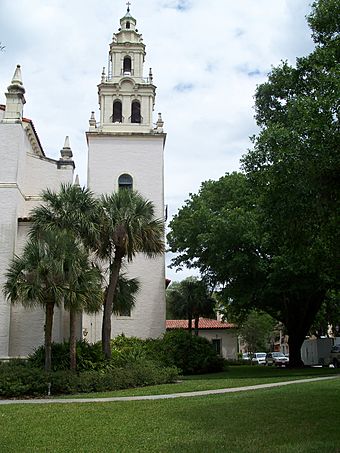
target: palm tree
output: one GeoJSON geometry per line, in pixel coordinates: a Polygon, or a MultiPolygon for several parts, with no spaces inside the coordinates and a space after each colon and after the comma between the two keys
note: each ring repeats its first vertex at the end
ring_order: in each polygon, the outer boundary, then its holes
{"type": "Polygon", "coordinates": [[[57,231],[64,228],[70,234],[82,241],[87,248],[91,249],[95,249],[97,242],[99,227],[98,223],[100,208],[98,201],[91,191],[78,185],[62,184],[58,193],[48,189],[42,192],[42,204],[34,209],[30,214],[32,225],[30,234],[34,236],[41,231],[52,230],[50,231],[57,231]]]}
{"type": "Polygon", "coordinates": [[[82,312],[91,313],[97,312],[101,309],[103,302],[103,291],[101,285],[102,278],[99,269],[91,264],[88,259],[88,253],[83,249],[82,244],[73,241],[73,245],[72,250],[74,259],[65,276],[66,277],[64,297],[64,306],[69,311],[70,317],[69,325],[70,325],[69,341],[70,353],[70,369],[76,372],[76,326],[77,314],[82,312]]]}
{"type": "Polygon", "coordinates": [[[84,311],[89,313],[99,311],[103,300],[103,292],[100,288],[100,273],[98,268],[89,264],[89,258],[90,249],[94,249],[97,243],[98,233],[99,203],[90,191],[77,185],[62,184],[58,193],[47,189],[42,194],[43,204],[35,208],[31,213],[32,226],[30,232],[32,238],[46,231],[60,232],[64,231],[72,241],[71,247],[74,251],[77,258],[72,267],[73,276],[69,280],[69,290],[64,301],[66,309],[70,311],[70,366],[72,370],[76,370],[76,317],[77,313],[84,311]]]}
{"type": "Polygon", "coordinates": [[[65,268],[69,267],[71,257],[67,248],[68,242],[68,237],[60,232],[59,236],[51,232],[47,232],[38,238],[33,238],[26,243],[21,257],[16,256],[13,260],[6,274],[6,282],[3,289],[4,293],[11,303],[19,303],[26,307],[31,308],[37,306],[42,306],[45,310],[45,371],[51,371],[51,348],[53,316],[55,306],[60,306],[63,300],[65,293],[65,268]]]}
{"type": "Polygon", "coordinates": [[[180,282],[174,282],[167,291],[167,300],[168,310],[173,317],[186,317],[188,320],[188,329],[190,334],[192,331],[192,321],[194,318],[194,327],[195,335],[198,335],[199,321],[199,316],[210,316],[214,315],[214,309],[217,302],[210,296],[208,288],[204,281],[193,277],[190,277],[180,282]]]}
{"type": "Polygon", "coordinates": [[[110,195],[101,196],[102,216],[100,223],[100,238],[97,252],[99,257],[107,262],[109,266],[109,275],[108,284],[105,295],[102,331],[102,344],[104,355],[108,360],[111,356],[111,318],[118,280],[122,265],[124,261],[131,262],[137,253],[142,253],[147,257],[152,258],[164,252],[164,226],[163,221],[155,218],[153,203],[147,200],[136,191],[124,189],[110,195]]]}

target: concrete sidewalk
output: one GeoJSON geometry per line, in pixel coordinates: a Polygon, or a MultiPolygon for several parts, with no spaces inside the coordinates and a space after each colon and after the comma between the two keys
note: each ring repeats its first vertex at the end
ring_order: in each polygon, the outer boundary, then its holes
{"type": "Polygon", "coordinates": [[[335,376],[331,376],[288,381],[265,384],[261,384],[234,388],[229,388],[210,390],[176,393],[172,394],[152,395],[139,396],[121,397],[93,398],[80,398],[58,399],[45,398],[37,399],[29,399],[21,400],[23,399],[0,400],[0,405],[19,404],[54,404],[77,403],[101,403],[123,401],[155,400],[180,398],[185,397],[193,397],[211,395],[231,393],[253,390],[263,389],[298,384],[321,381],[326,380],[339,379],[340,375],[335,376]]]}

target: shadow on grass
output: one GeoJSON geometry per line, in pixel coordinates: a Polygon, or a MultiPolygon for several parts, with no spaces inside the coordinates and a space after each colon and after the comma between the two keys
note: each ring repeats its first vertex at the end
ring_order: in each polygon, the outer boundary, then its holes
{"type": "Polygon", "coordinates": [[[304,368],[294,369],[282,367],[274,367],[256,366],[258,365],[250,366],[231,366],[225,371],[217,373],[198,375],[183,376],[181,379],[186,380],[202,380],[235,379],[264,378],[287,378],[314,377],[340,374],[340,369],[330,368],[304,368]]]}

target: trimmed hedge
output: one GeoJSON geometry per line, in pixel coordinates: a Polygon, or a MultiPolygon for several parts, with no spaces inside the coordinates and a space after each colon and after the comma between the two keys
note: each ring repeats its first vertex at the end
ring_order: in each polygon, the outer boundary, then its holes
{"type": "Polygon", "coordinates": [[[40,369],[33,367],[28,363],[4,363],[0,364],[0,397],[46,396],[48,392],[48,384],[51,384],[51,394],[53,395],[110,391],[143,386],[175,382],[178,377],[178,369],[174,367],[161,367],[150,361],[141,361],[129,366],[118,368],[112,368],[105,370],[98,370],[84,371],[78,374],[67,371],[59,371],[47,373],[40,369]]]}

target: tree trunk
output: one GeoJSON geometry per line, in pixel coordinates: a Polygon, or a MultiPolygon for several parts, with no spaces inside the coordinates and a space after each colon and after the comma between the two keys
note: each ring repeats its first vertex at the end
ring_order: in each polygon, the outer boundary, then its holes
{"type": "Polygon", "coordinates": [[[53,321],[54,307],[54,302],[49,302],[46,304],[45,315],[45,371],[49,372],[51,371],[52,357],[51,359],[52,330],[53,321]]]}
{"type": "Polygon", "coordinates": [[[312,295],[308,294],[300,294],[288,302],[291,306],[288,311],[289,316],[288,316],[284,323],[287,329],[289,350],[289,368],[300,368],[304,366],[301,356],[301,349],[303,342],[308,334],[317,313],[318,312],[325,297],[325,292],[320,290],[315,290],[312,295]]]}
{"type": "Polygon", "coordinates": [[[300,368],[304,367],[304,364],[301,358],[301,347],[305,338],[305,334],[300,334],[300,332],[292,332],[289,336],[288,342],[289,348],[289,367],[292,368],[300,368]]]}
{"type": "Polygon", "coordinates": [[[76,312],[72,309],[70,309],[70,330],[69,343],[70,365],[70,370],[74,371],[75,373],[76,369],[76,312]]]}
{"type": "Polygon", "coordinates": [[[110,342],[111,338],[111,320],[113,304],[114,297],[116,290],[118,279],[122,261],[122,255],[117,251],[113,262],[111,271],[110,276],[109,284],[104,302],[103,320],[102,327],[102,350],[105,357],[108,361],[111,357],[111,346],[110,342]]]}
{"type": "Polygon", "coordinates": [[[197,316],[195,316],[194,325],[194,332],[195,336],[198,336],[199,328],[199,317],[197,316]]]}
{"type": "Polygon", "coordinates": [[[190,335],[192,332],[192,316],[189,312],[188,319],[188,331],[190,335]]]}

